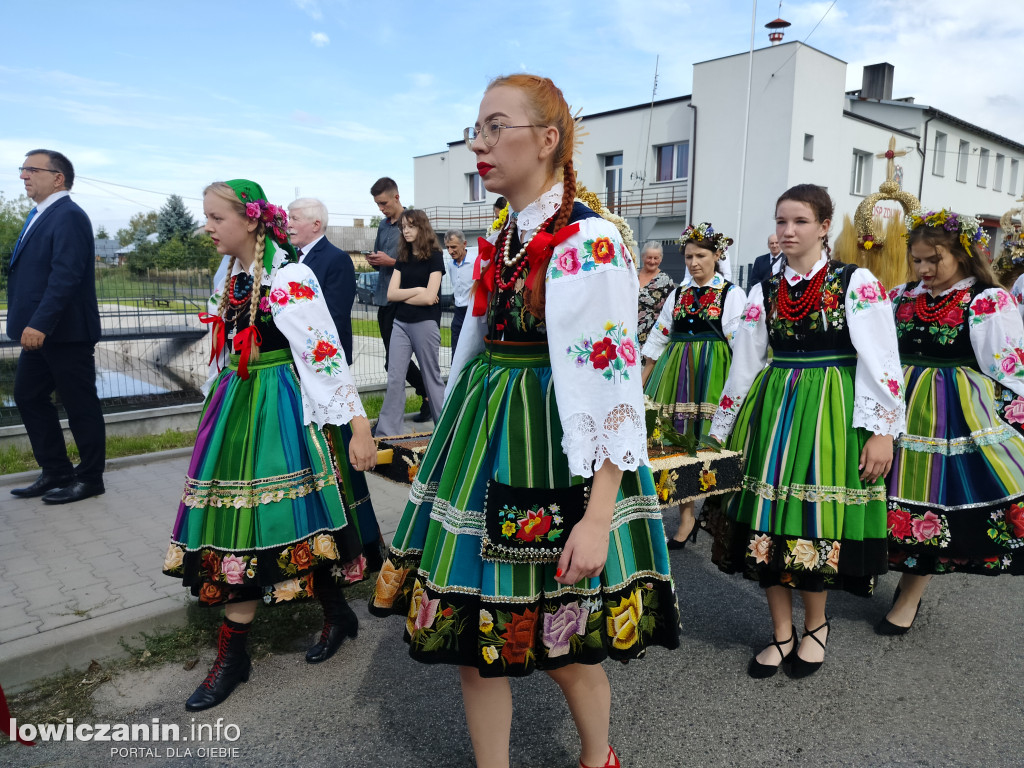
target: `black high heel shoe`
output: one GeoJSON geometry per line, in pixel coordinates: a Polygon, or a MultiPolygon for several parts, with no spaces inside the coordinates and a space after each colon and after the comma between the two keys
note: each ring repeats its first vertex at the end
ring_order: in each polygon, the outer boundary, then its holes
{"type": "MultiPolygon", "coordinates": [[[[901,636],[907,634],[912,627],[919,612],[921,601],[919,600],[910,624],[905,627],[894,624],[884,617],[874,627],[876,634],[883,636],[901,636]]],[[[893,607],[901,593],[901,588],[897,586],[893,599],[893,607]]]]}
{"type": "MultiPolygon", "coordinates": [[[[790,674],[794,678],[798,679],[812,675],[823,665],[823,661],[811,662],[805,660],[797,654],[794,657],[790,674]]],[[[826,621],[821,625],[813,630],[808,630],[805,624],[805,631],[803,637],[809,637],[819,644],[824,651],[830,635],[830,622],[826,617],[826,621]],[[817,633],[821,630],[826,628],[829,630],[824,643],[817,637],[817,633]]]]}
{"type": "Polygon", "coordinates": [[[791,661],[795,656],[797,646],[795,625],[792,626],[791,637],[784,641],[778,641],[773,633],[771,642],[768,646],[774,646],[779,652],[781,659],[778,665],[769,665],[763,664],[757,661],[756,655],[753,657],[748,665],[748,675],[753,678],[758,679],[765,679],[776,674],[779,668],[784,664],[791,661]],[[793,646],[788,655],[783,653],[782,645],[793,641],[793,646]]]}
{"type": "Polygon", "coordinates": [[[681,541],[674,538],[669,538],[667,541],[667,548],[670,550],[683,550],[689,542],[696,542],[699,526],[699,525],[695,518],[694,524],[689,534],[681,541]]]}

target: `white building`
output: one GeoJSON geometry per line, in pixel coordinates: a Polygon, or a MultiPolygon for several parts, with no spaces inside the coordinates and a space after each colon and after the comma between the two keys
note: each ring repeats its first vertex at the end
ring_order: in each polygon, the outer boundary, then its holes
{"type": "MultiPolygon", "coordinates": [[[[937,109],[914,103],[913,98],[892,99],[893,67],[884,63],[865,68],[862,89],[845,93],[846,63],[798,41],[754,51],[752,64],[747,52],[695,64],[692,94],[582,117],[586,135],[575,160],[579,181],[630,221],[639,242],[651,239],[673,242],[688,221],[708,221],[737,240],[731,251],[735,270],[766,250],[765,241],[774,230],[774,204],[779,194],[794,184],[809,182],[827,186],[836,204],[835,232],[865,196],[876,191],[886,172],[884,153],[895,136],[898,172],[904,188],[920,198],[926,208],[948,207],[978,216],[995,235],[999,218],[1021,194],[1024,145],[937,109]],[[748,124],[745,131],[748,71],[751,75],[748,124]]],[[[414,158],[414,200],[425,211],[439,231],[454,227],[476,235],[491,222],[493,196],[482,188],[472,154],[461,140],[451,142],[445,151],[414,158]]],[[[883,203],[875,209],[878,216],[888,216],[899,205],[883,203]]],[[[682,265],[666,258],[668,270],[677,275],[682,265]]]]}

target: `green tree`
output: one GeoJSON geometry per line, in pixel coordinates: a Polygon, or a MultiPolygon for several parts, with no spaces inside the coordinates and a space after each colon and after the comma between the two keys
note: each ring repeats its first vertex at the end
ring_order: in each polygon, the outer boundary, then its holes
{"type": "Polygon", "coordinates": [[[177,195],[171,195],[158,214],[157,223],[158,241],[163,244],[174,238],[181,240],[191,237],[197,226],[194,218],[185,206],[181,197],[177,195]]]}
{"type": "Polygon", "coordinates": [[[135,249],[127,255],[126,262],[130,272],[134,274],[145,274],[147,271],[156,267],[159,253],[159,248],[158,244],[144,239],[135,243],[135,249]]]}
{"type": "Polygon", "coordinates": [[[6,286],[7,276],[10,259],[25,221],[32,207],[32,203],[24,194],[14,199],[6,199],[0,192],[0,288],[6,286]]]}
{"type": "Polygon", "coordinates": [[[375,215],[370,218],[369,225],[370,228],[378,228],[383,218],[383,217],[379,215],[375,215]]]}
{"type": "Polygon", "coordinates": [[[117,236],[119,243],[122,247],[135,242],[145,241],[146,236],[157,232],[158,214],[155,210],[145,213],[140,212],[132,216],[127,228],[118,229],[117,236]]]}
{"type": "Polygon", "coordinates": [[[109,239],[109,235],[104,225],[100,225],[96,233],[95,238],[104,240],[109,239]]]}

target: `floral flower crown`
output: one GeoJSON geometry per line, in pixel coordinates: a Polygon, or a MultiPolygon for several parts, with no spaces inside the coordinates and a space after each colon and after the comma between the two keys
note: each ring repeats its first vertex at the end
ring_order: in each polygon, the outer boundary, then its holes
{"type": "Polygon", "coordinates": [[[972,244],[977,244],[980,248],[985,248],[990,240],[989,236],[982,227],[979,219],[972,216],[962,215],[946,209],[925,212],[920,210],[910,214],[908,221],[908,240],[910,232],[923,226],[940,229],[950,233],[957,233],[959,241],[969,255],[973,256],[972,244]]]}
{"type": "Polygon", "coordinates": [[[243,201],[247,218],[252,221],[262,221],[266,231],[276,243],[285,247],[288,243],[288,235],[287,231],[288,225],[287,212],[284,208],[274,205],[263,199],[253,201],[247,200],[247,196],[244,192],[240,195],[243,201]]]}
{"type": "Polygon", "coordinates": [[[695,226],[691,224],[684,229],[678,241],[679,245],[683,247],[689,242],[695,242],[703,248],[707,248],[715,252],[722,251],[735,241],[722,233],[717,233],[709,222],[702,222],[695,226]]]}

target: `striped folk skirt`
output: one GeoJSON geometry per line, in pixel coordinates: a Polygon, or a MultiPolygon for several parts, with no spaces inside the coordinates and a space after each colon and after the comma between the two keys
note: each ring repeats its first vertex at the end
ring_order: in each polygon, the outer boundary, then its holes
{"type": "Polygon", "coordinates": [[[714,333],[698,334],[672,333],[669,342],[656,362],[645,388],[645,394],[658,405],[660,415],[673,418],[675,430],[681,434],[691,434],[698,438],[710,432],[711,419],[718,405],[731,363],[731,351],[727,342],[714,333]]]}
{"type": "MultiPolygon", "coordinates": [[[[907,433],[898,440],[890,479],[888,520],[890,568],[919,575],[964,572],[992,575],[1024,573],[1024,438],[999,415],[1005,407],[1000,389],[992,379],[973,369],[932,360],[928,365],[904,365],[907,397],[907,433]]],[[[1007,410],[1010,419],[1024,404],[1019,397],[1007,410]]],[[[1005,399],[1010,403],[1013,394],[1006,390],[1005,399]]]]}
{"type": "Polygon", "coordinates": [[[348,427],[303,425],[303,409],[298,377],[288,350],[264,352],[257,363],[250,362],[248,379],[237,376],[237,355],[215,381],[205,403],[179,509],[163,569],[166,574],[182,580],[205,605],[260,599],[271,605],[314,596],[316,581],[330,578],[342,584],[363,580],[364,572],[381,564],[380,536],[363,474],[350,469],[346,450],[351,433],[348,427]]]}
{"type": "Polygon", "coordinates": [[[593,664],[608,658],[626,660],[640,656],[651,646],[677,647],[679,619],[660,512],[650,471],[646,468],[624,474],[611,525],[607,562],[601,575],[567,586],[555,582],[556,563],[511,562],[482,557],[481,547],[485,529],[484,500],[488,479],[516,487],[564,488],[583,481],[571,475],[561,444],[562,434],[546,344],[492,344],[463,369],[446,403],[411,490],[409,501],[369,605],[374,614],[405,616],[405,636],[412,657],[426,663],[447,663],[475,667],[486,677],[518,676],[579,662],[593,664]]]}
{"type": "Polygon", "coordinates": [[[778,354],[754,382],[738,416],[728,447],[745,453],[745,471],[740,491],[726,498],[724,508],[708,512],[708,525],[715,538],[711,557],[721,570],[731,573],[741,572],[765,587],[779,585],[807,591],[842,590],[865,596],[872,592],[876,575],[886,572],[886,493],[882,479],[868,486],[859,478],[859,458],[870,433],[852,426],[856,356],[832,353],[794,357],[778,354]]]}

